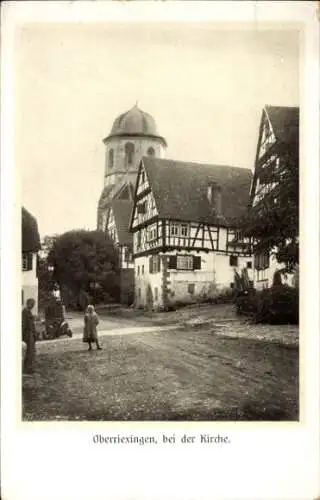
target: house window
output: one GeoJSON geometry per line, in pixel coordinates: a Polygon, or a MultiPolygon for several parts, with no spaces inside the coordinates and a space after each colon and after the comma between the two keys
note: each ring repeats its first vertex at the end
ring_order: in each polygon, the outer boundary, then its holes
{"type": "Polygon", "coordinates": [[[173,225],[171,225],[171,229],[170,231],[172,236],[177,236],[179,233],[179,226],[175,224],[173,225]]]}
{"type": "Polygon", "coordinates": [[[267,269],[260,269],[262,270],[257,270],[257,281],[267,281],[268,279],[267,273],[267,269]]]}
{"type": "Polygon", "coordinates": [[[115,150],[111,149],[109,151],[109,168],[113,168],[114,164],[114,151],[115,150]]]}
{"type": "Polygon", "coordinates": [[[248,269],[252,269],[252,262],[250,261],[248,262],[247,263],[247,267],[248,269]]]}
{"type": "Polygon", "coordinates": [[[160,272],[160,256],[158,255],[152,255],[149,259],[149,271],[152,275],[153,274],[160,272]]]}
{"type": "Polygon", "coordinates": [[[141,275],[142,274],[144,274],[144,265],[142,265],[141,275]]]}
{"type": "Polygon", "coordinates": [[[154,297],[157,302],[158,299],[158,289],[156,286],[154,289],[154,297]]]}
{"type": "Polygon", "coordinates": [[[182,224],[181,227],[181,236],[184,237],[188,237],[188,226],[186,224],[182,224]]]}
{"type": "Polygon", "coordinates": [[[141,246],[141,230],[139,230],[137,234],[137,248],[140,248],[141,246]]]}
{"type": "Polygon", "coordinates": [[[148,241],[151,241],[156,239],[157,237],[157,227],[155,225],[151,225],[153,226],[150,226],[147,233],[148,239],[148,241]]]}
{"type": "Polygon", "coordinates": [[[33,266],[33,257],[32,253],[24,253],[22,256],[22,271],[28,271],[32,270],[33,266]]]}
{"type": "Polygon", "coordinates": [[[134,153],[135,147],[134,149],[134,144],[129,142],[125,144],[125,160],[127,165],[129,166],[133,164],[134,158],[134,153]]]}
{"type": "Polygon", "coordinates": [[[137,205],[137,210],[138,214],[145,214],[146,212],[146,201],[143,202],[137,205]]]}
{"type": "Polygon", "coordinates": [[[177,258],[177,269],[190,270],[194,269],[193,268],[193,256],[183,255],[178,255],[177,258]]]}
{"type": "Polygon", "coordinates": [[[153,147],[149,147],[147,151],[147,154],[150,156],[155,156],[155,151],[153,147]]]}
{"type": "Polygon", "coordinates": [[[132,258],[132,256],[131,252],[130,252],[128,247],[124,247],[124,258],[125,262],[131,262],[132,258]]]}
{"type": "Polygon", "coordinates": [[[194,295],[195,291],[195,284],[193,283],[189,283],[188,286],[188,293],[192,295],[194,295]]]}
{"type": "Polygon", "coordinates": [[[199,256],[187,255],[173,255],[168,257],[168,269],[187,270],[200,270],[201,268],[201,257],[199,256]]]}
{"type": "Polygon", "coordinates": [[[231,255],[229,259],[229,265],[233,267],[237,267],[238,265],[238,256],[231,255]]]}

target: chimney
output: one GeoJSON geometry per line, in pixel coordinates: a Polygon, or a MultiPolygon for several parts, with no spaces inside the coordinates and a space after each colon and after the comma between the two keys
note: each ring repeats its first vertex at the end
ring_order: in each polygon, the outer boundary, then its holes
{"type": "Polygon", "coordinates": [[[211,205],[215,213],[215,215],[219,216],[221,215],[222,207],[222,203],[221,188],[218,184],[214,183],[210,183],[207,188],[207,196],[209,204],[211,205]]]}

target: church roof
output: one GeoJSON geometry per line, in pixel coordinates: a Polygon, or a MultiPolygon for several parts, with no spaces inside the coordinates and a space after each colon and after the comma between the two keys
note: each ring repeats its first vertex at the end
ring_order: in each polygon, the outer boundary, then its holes
{"type": "Polygon", "coordinates": [[[30,213],[22,206],[22,252],[37,252],[41,247],[37,221],[34,216],[30,213]]]}
{"type": "Polygon", "coordinates": [[[112,201],[112,209],[115,221],[117,232],[119,244],[124,245],[132,245],[133,236],[129,231],[129,224],[133,205],[132,201],[128,200],[118,200],[120,199],[112,201]]]}
{"type": "Polygon", "coordinates": [[[154,195],[159,217],[184,221],[204,222],[211,224],[219,223],[229,225],[236,222],[247,209],[252,175],[251,170],[237,167],[186,162],[150,157],[143,157],[142,160],[150,186],[154,195]],[[221,217],[217,218],[207,197],[207,189],[211,182],[221,186],[221,217]]]}
{"type": "Polygon", "coordinates": [[[267,105],[265,108],[271,124],[275,135],[278,140],[287,144],[298,143],[299,139],[299,107],[289,107],[271,106],[267,105]]]}
{"type": "Polygon", "coordinates": [[[104,141],[105,141],[113,137],[122,136],[144,136],[158,138],[166,145],[165,139],[158,134],[157,127],[154,118],[148,113],[140,109],[137,104],[129,110],[123,113],[116,118],[113,124],[110,134],[104,141]]]}
{"type": "Polygon", "coordinates": [[[109,202],[110,204],[110,195],[114,187],[114,184],[112,184],[104,187],[99,199],[98,206],[98,208],[105,208],[105,207],[109,202]]]}

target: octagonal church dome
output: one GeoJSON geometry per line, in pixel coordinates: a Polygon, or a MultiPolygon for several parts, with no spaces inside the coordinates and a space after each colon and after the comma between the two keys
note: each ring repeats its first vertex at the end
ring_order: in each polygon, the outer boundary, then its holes
{"type": "Polygon", "coordinates": [[[164,138],[158,134],[156,123],[153,117],[148,113],[140,109],[137,104],[131,108],[131,109],[120,115],[114,121],[110,134],[105,140],[113,137],[130,136],[145,136],[160,139],[165,145],[166,143],[164,138]]]}

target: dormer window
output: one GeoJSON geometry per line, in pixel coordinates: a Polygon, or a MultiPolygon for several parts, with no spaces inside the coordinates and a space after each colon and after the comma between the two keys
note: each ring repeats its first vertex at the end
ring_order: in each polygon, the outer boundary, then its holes
{"type": "Polygon", "coordinates": [[[132,165],[134,160],[134,156],[135,148],[133,143],[130,142],[125,144],[125,157],[126,165],[130,166],[132,165]]]}

